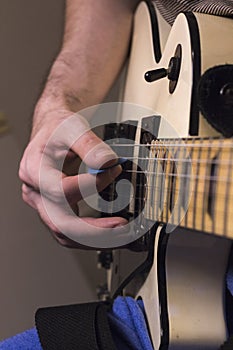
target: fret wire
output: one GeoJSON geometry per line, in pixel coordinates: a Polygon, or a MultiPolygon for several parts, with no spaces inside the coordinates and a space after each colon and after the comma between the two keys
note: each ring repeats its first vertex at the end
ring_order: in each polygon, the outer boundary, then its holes
{"type": "MultiPolygon", "coordinates": [[[[226,187],[225,197],[225,201],[224,218],[224,232],[227,232],[227,226],[228,220],[227,222],[228,216],[229,205],[230,199],[229,201],[230,193],[231,189],[227,186],[226,187]]],[[[228,177],[229,179],[232,171],[232,163],[231,163],[228,169],[228,177]]],[[[233,157],[233,148],[232,148],[229,156],[230,156],[231,160],[233,157]]],[[[228,185],[230,186],[233,184],[228,185]]]]}
{"type": "MultiPolygon", "coordinates": [[[[190,151],[188,151],[188,156],[192,159],[194,149],[192,147],[190,151]]],[[[187,227],[188,223],[189,215],[189,210],[188,212],[185,216],[185,224],[187,227]]],[[[188,163],[186,161],[185,165],[187,166],[188,163]]],[[[190,188],[190,181],[189,183],[189,190],[190,188]]],[[[190,193],[189,191],[189,195],[190,196],[190,193]]],[[[189,197],[189,199],[191,198],[189,197]]]]}
{"type": "MultiPolygon", "coordinates": [[[[181,213],[181,205],[179,205],[178,208],[178,218],[177,218],[180,223],[181,213]]],[[[179,153],[177,154],[182,154],[183,156],[183,153],[187,150],[184,148],[179,148],[177,152],[179,153]]],[[[181,189],[181,186],[184,184],[180,182],[182,181],[180,181],[179,185],[179,189],[181,189]]],[[[181,196],[181,192],[179,192],[178,195],[178,201],[180,196],[181,196]]],[[[189,163],[185,162],[181,164],[183,167],[184,163],[186,165],[189,163]]],[[[188,179],[186,178],[181,178],[181,180],[188,179]]],[[[175,179],[177,178],[175,177],[174,177],[175,179]]],[[[178,178],[179,180],[179,177],[178,178]]]]}
{"type": "MultiPolygon", "coordinates": [[[[166,169],[169,162],[164,162],[166,161],[162,160],[162,167],[164,174],[164,175],[161,179],[162,186],[160,187],[164,190],[160,191],[160,210],[162,213],[162,218],[165,222],[166,220],[165,206],[166,200],[166,180],[167,178],[166,173],[166,169]],[[165,215],[165,219],[164,217],[165,215]]],[[[166,152],[167,154],[166,149],[163,149],[163,158],[165,158],[166,152]]]]}
{"type": "MultiPolygon", "coordinates": [[[[158,162],[152,162],[152,171],[153,169],[152,174],[154,182],[153,180],[154,187],[155,186],[156,186],[158,178],[155,174],[157,173],[158,162]]],[[[156,196],[156,195],[155,191],[152,191],[151,196],[151,202],[154,203],[156,196]]],[[[151,150],[152,154],[157,155],[158,155],[158,150],[151,150]]],[[[153,214],[153,213],[154,212],[150,213],[153,214]]]]}
{"type": "MultiPolygon", "coordinates": [[[[170,205],[169,203],[171,212],[175,205],[175,203],[176,203],[174,198],[176,193],[177,178],[173,176],[172,176],[168,178],[170,178],[170,205]]],[[[171,162],[172,169],[171,173],[174,174],[176,173],[176,169],[175,164],[176,166],[175,162],[171,162]]],[[[176,155],[180,153],[180,149],[178,149],[175,154],[175,158],[176,157],[178,156],[176,155]]],[[[173,213],[172,218],[172,223],[173,225],[174,221],[175,218],[173,213]]],[[[180,193],[179,189],[177,193],[178,194],[178,198],[179,200],[180,193]]],[[[179,216],[179,213],[178,214],[179,216]]]]}
{"type": "MultiPolygon", "coordinates": [[[[165,192],[167,200],[167,203],[169,203],[170,206],[170,199],[169,201],[170,195],[170,186],[171,178],[173,177],[169,176],[165,176],[165,183],[167,178],[167,187],[165,184],[165,192]]],[[[172,163],[171,162],[169,158],[169,162],[165,162],[165,175],[168,169],[168,173],[171,172],[172,168],[171,167],[172,163]]],[[[166,221],[168,221],[169,214],[169,210],[168,205],[166,205],[165,210],[166,208],[165,218],[166,216],[166,221]]]]}
{"type": "MultiPolygon", "coordinates": [[[[221,218],[219,214],[219,210],[218,210],[219,208],[217,206],[219,202],[219,196],[217,196],[218,200],[214,202],[214,206],[213,211],[214,217],[218,217],[218,220],[221,220],[221,218]]],[[[212,227],[213,233],[216,228],[216,220],[212,220],[212,227]]],[[[219,149],[217,156],[220,160],[222,156],[222,149],[219,149]]],[[[218,191],[219,186],[218,186],[219,184],[217,183],[215,188],[215,192],[218,191]]],[[[221,169],[217,168],[217,173],[220,173],[221,169]]]]}
{"type": "MultiPolygon", "coordinates": [[[[161,211],[162,193],[160,193],[161,190],[155,193],[155,199],[159,198],[158,199],[158,203],[156,207],[156,217],[158,217],[160,215],[161,211]]],[[[160,166],[161,168],[161,162],[160,158],[163,158],[160,156],[164,154],[164,147],[160,147],[162,148],[156,148],[154,149],[158,152],[158,156],[157,158],[159,162],[157,165],[157,167],[160,166]]],[[[158,185],[159,188],[161,188],[162,182],[161,184],[162,179],[158,176],[157,177],[158,173],[157,171],[156,173],[158,185]]],[[[157,202],[156,200],[155,203],[157,202]]]]}
{"type": "MultiPolygon", "coordinates": [[[[212,210],[213,215],[212,220],[212,231],[215,232],[216,226],[216,220],[214,219],[217,215],[218,212],[218,216],[219,220],[221,218],[219,215],[219,211],[217,207],[218,202],[220,197],[218,193],[218,187],[219,189],[218,183],[213,183],[214,189],[215,199],[212,205],[213,209],[212,210]]],[[[216,156],[218,159],[222,159],[221,157],[223,153],[222,152],[222,146],[221,148],[222,143],[220,139],[219,141],[219,145],[218,150],[216,156]]],[[[220,173],[221,169],[220,167],[216,167],[218,168],[214,169],[214,175],[218,175],[220,173]]],[[[218,178],[221,176],[215,176],[218,178]]]]}
{"type": "MultiPolygon", "coordinates": [[[[204,177],[205,175],[204,184],[204,189],[202,199],[202,230],[204,231],[206,216],[206,205],[207,207],[206,196],[208,195],[206,190],[207,186],[207,176],[208,166],[205,167],[205,172],[204,177]]],[[[211,147],[208,147],[207,154],[207,159],[210,159],[210,157],[212,149],[211,147]]],[[[214,160],[212,159],[211,159],[212,161],[214,160]]],[[[212,162],[211,165],[213,164],[212,162]]]]}
{"type": "MultiPolygon", "coordinates": [[[[152,212],[151,211],[152,205],[151,205],[153,202],[152,198],[154,191],[152,191],[152,194],[149,190],[148,192],[149,186],[148,184],[148,187],[146,187],[147,202],[148,200],[150,204],[149,207],[149,211],[147,208],[148,215],[146,215],[150,217],[152,216],[152,212]]],[[[153,171],[154,166],[154,162],[150,160],[148,162],[148,169],[153,171]]],[[[152,176],[153,178],[153,174],[150,178],[149,176],[149,183],[153,183],[152,184],[154,183],[152,176]]],[[[147,207],[148,209],[148,206],[147,207]]]]}

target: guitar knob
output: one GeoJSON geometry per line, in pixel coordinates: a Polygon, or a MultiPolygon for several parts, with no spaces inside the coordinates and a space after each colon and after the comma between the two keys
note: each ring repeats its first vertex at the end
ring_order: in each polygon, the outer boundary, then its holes
{"type": "Polygon", "coordinates": [[[181,64],[182,56],[182,49],[181,44],[178,44],[175,51],[174,56],[170,58],[169,64],[167,69],[165,68],[161,68],[149,71],[145,73],[144,77],[146,81],[150,83],[161,79],[165,77],[167,77],[169,81],[169,93],[172,94],[175,90],[179,77],[181,64]]]}
{"type": "Polygon", "coordinates": [[[167,76],[170,81],[177,81],[179,76],[180,68],[180,58],[178,57],[172,57],[169,62],[169,65],[167,69],[163,68],[161,68],[149,71],[145,73],[145,80],[150,83],[161,79],[167,76]]]}
{"type": "Polygon", "coordinates": [[[167,76],[170,81],[177,81],[179,76],[180,68],[180,58],[178,57],[172,57],[170,60],[169,65],[167,71],[167,76]]]}
{"type": "Polygon", "coordinates": [[[159,80],[167,76],[168,72],[167,74],[167,69],[163,68],[159,68],[161,69],[157,69],[149,71],[145,73],[145,77],[144,75],[146,81],[151,83],[152,82],[157,81],[155,80],[159,80]]]}

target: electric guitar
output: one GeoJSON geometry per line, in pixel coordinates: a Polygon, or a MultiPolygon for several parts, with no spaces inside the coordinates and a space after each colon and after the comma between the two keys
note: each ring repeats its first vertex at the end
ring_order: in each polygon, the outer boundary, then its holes
{"type": "MultiPolygon", "coordinates": [[[[135,141],[135,146],[127,156],[140,159],[139,168],[132,165],[125,168],[125,173],[132,174],[131,181],[135,183],[135,198],[124,210],[131,218],[141,214],[136,229],[139,231],[149,223],[148,233],[138,242],[139,246],[138,250],[145,250],[142,261],[149,250],[148,258],[144,264],[148,269],[143,271],[138,262],[137,272],[144,281],[135,287],[134,296],[143,299],[154,349],[159,350],[217,350],[227,337],[227,330],[225,306],[225,276],[233,232],[232,224],[233,210],[233,139],[224,137],[233,135],[232,119],[229,114],[233,115],[232,92],[232,70],[221,80],[218,71],[223,66],[233,64],[233,50],[232,46],[233,20],[201,14],[186,13],[178,16],[171,30],[151,3],[141,2],[135,14],[131,51],[124,94],[124,101],[144,106],[152,111],[151,115],[142,116],[142,109],[137,108],[132,116],[122,107],[119,119],[119,138],[129,134],[129,124],[137,123],[136,132],[131,124],[131,132],[135,141]],[[208,110],[211,95],[217,96],[210,101],[216,108],[208,110]],[[146,174],[145,180],[138,169],[143,169],[146,174]],[[217,121],[216,112],[222,122],[217,121]],[[150,272],[148,268],[148,260],[150,264],[150,272]]],[[[130,253],[116,252],[111,275],[113,291],[129,270],[124,272],[130,253]]],[[[132,263],[131,270],[136,269],[132,263]]],[[[110,137],[108,130],[106,137],[110,137]]]]}

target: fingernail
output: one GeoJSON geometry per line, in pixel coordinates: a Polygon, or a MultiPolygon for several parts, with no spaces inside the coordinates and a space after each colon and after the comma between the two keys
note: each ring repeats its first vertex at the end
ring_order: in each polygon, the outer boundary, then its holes
{"type": "Polygon", "coordinates": [[[112,161],[115,159],[117,159],[117,156],[113,150],[107,145],[102,145],[97,147],[95,151],[95,157],[98,162],[102,161],[101,162],[101,166],[107,162],[112,161]]]}

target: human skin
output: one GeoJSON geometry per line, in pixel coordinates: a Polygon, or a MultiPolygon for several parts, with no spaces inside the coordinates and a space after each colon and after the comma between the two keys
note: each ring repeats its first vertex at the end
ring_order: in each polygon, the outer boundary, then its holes
{"type": "MultiPolygon", "coordinates": [[[[63,42],[61,50],[53,64],[43,92],[35,107],[31,136],[20,163],[19,176],[22,182],[22,194],[23,200],[38,212],[42,220],[49,228],[58,242],[67,247],[84,247],[65,236],[66,229],[70,225],[69,216],[61,212],[64,217],[64,223],[62,233],[50,218],[43,204],[45,200],[56,207],[60,205],[62,196],[60,187],[54,185],[49,175],[58,170],[56,166],[60,159],[65,159],[70,163],[77,157],[84,159],[88,166],[95,168],[112,165],[116,162],[116,155],[110,148],[90,130],[84,132],[82,119],[77,127],[77,134],[81,135],[67,152],[67,145],[55,144],[52,152],[45,154],[44,150],[49,139],[60,124],[69,118],[72,114],[90,106],[101,103],[121,70],[127,56],[131,34],[133,14],[139,0],[67,0],[63,42]],[[47,186],[41,189],[40,178],[40,162],[44,155],[48,164],[46,171],[48,175],[47,186]]],[[[78,213],[76,203],[80,201],[82,197],[77,184],[81,182],[84,187],[88,187],[94,179],[89,175],[76,175],[69,176],[64,172],[60,171],[62,182],[62,189],[72,208],[78,213]]],[[[124,230],[126,220],[120,217],[104,218],[95,218],[87,217],[79,220],[87,224],[86,234],[100,234],[102,229],[107,228],[114,231],[124,230]]],[[[99,190],[103,189],[121,173],[121,167],[118,165],[96,177],[96,185],[99,190]]]]}

